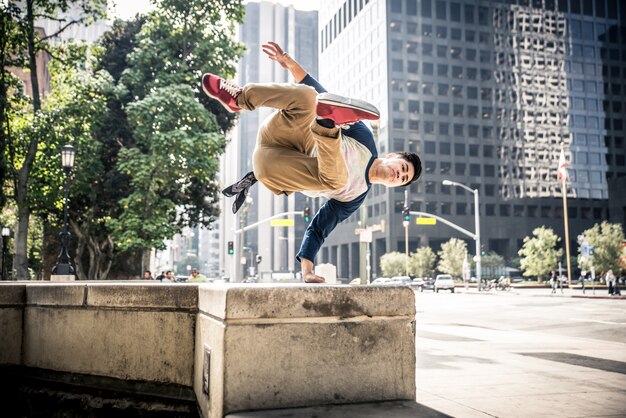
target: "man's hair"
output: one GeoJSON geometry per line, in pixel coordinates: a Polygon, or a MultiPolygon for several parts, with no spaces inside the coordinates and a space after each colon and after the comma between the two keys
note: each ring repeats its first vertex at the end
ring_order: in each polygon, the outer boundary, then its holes
{"type": "Polygon", "coordinates": [[[412,179],[406,183],[401,186],[407,186],[411,184],[417,180],[421,175],[422,170],[422,166],[421,161],[419,157],[416,153],[408,152],[396,152],[397,155],[413,165],[414,169],[414,175],[412,179]]]}

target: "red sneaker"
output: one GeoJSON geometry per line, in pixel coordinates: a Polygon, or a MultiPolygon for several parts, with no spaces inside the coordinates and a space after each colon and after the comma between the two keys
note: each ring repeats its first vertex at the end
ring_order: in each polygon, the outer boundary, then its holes
{"type": "Polygon", "coordinates": [[[329,93],[322,93],[317,96],[316,112],[318,117],[326,119],[330,119],[334,121],[335,125],[342,125],[354,123],[363,120],[377,120],[381,117],[377,108],[371,104],[361,100],[353,99],[329,93]]]}
{"type": "Polygon", "coordinates": [[[203,74],[202,83],[202,88],[207,95],[219,101],[226,110],[232,113],[239,111],[242,108],[237,105],[236,99],[243,89],[241,87],[221,77],[209,73],[203,74]]]}

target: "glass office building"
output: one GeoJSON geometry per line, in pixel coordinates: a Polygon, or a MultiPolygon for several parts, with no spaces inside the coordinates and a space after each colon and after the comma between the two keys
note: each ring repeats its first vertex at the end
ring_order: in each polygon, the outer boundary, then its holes
{"type": "MultiPolygon", "coordinates": [[[[449,0],[332,0],[323,2],[320,12],[320,79],[331,90],[369,100],[379,107],[383,116],[377,132],[379,154],[404,150],[419,152],[424,168],[422,179],[409,187],[408,197],[410,209],[439,215],[473,232],[474,228],[473,196],[461,188],[442,185],[445,178],[479,190],[482,240],[485,251],[494,251],[509,259],[516,257],[523,240],[536,226],[550,226],[564,239],[561,185],[555,173],[562,146],[569,164],[568,201],[572,254],[576,254],[575,236],[603,219],[624,224],[626,180],[624,133],[626,73],[626,4],[616,0],[511,0],[507,1],[449,0]]],[[[391,189],[375,186],[366,202],[368,225],[386,221],[385,233],[375,233],[372,248],[374,261],[387,251],[405,251],[403,222],[404,188],[391,189]]],[[[349,278],[358,276],[358,237],[353,232],[359,225],[355,214],[328,240],[321,252],[321,260],[336,263],[339,276],[349,278]]],[[[473,240],[444,225],[423,226],[412,223],[409,228],[410,251],[423,244],[438,250],[441,243],[453,237],[466,240],[471,253],[475,252],[473,240]]],[[[372,266],[374,273],[381,275],[377,265],[372,266]]]]}

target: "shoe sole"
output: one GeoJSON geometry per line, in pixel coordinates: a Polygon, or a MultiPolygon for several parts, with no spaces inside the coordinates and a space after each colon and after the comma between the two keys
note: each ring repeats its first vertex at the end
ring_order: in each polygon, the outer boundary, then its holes
{"type": "Polygon", "coordinates": [[[317,96],[317,102],[329,105],[343,107],[361,111],[366,113],[375,117],[374,121],[380,118],[380,113],[377,108],[370,103],[362,100],[354,99],[330,93],[322,93],[317,96]]]}
{"type": "Polygon", "coordinates": [[[202,89],[205,93],[208,96],[215,100],[223,106],[225,110],[226,110],[230,113],[237,113],[237,112],[231,109],[228,105],[224,103],[216,96],[215,96],[208,91],[205,87],[205,82],[204,84],[205,77],[209,77],[205,75],[202,80],[202,89]]]}

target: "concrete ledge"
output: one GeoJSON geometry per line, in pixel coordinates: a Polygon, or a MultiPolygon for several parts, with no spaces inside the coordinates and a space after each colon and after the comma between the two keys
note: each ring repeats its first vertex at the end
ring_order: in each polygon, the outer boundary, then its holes
{"type": "Polygon", "coordinates": [[[415,294],[407,287],[373,287],[286,285],[261,286],[253,284],[224,286],[202,285],[199,289],[199,311],[196,328],[195,371],[194,389],[204,417],[217,418],[236,411],[256,410],[330,404],[341,404],[373,401],[415,399],[415,294]]]}
{"type": "Polygon", "coordinates": [[[26,301],[26,285],[14,282],[0,282],[0,308],[4,305],[14,305],[23,306],[26,301]]]}
{"type": "Polygon", "coordinates": [[[26,291],[27,295],[26,300],[28,305],[71,306],[80,306],[84,305],[87,291],[87,286],[83,284],[53,283],[53,285],[47,284],[34,284],[26,286],[26,291]]]}
{"type": "Polygon", "coordinates": [[[95,283],[89,285],[87,297],[87,305],[97,307],[167,308],[187,310],[196,312],[198,304],[198,291],[196,285],[150,283],[152,284],[105,284],[95,283]]]}
{"type": "Polygon", "coordinates": [[[401,287],[329,285],[319,285],[315,286],[298,284],[270,285],[255,284],[253,285],[202,285],[199,289],[199,310],[208,315],[226,320],[241,319],[286,318],[308,318],[323,317],[350,318],[362,316],[370,317],[379,316],[415,316],[414,292],[410,289],[401,287]]]}

